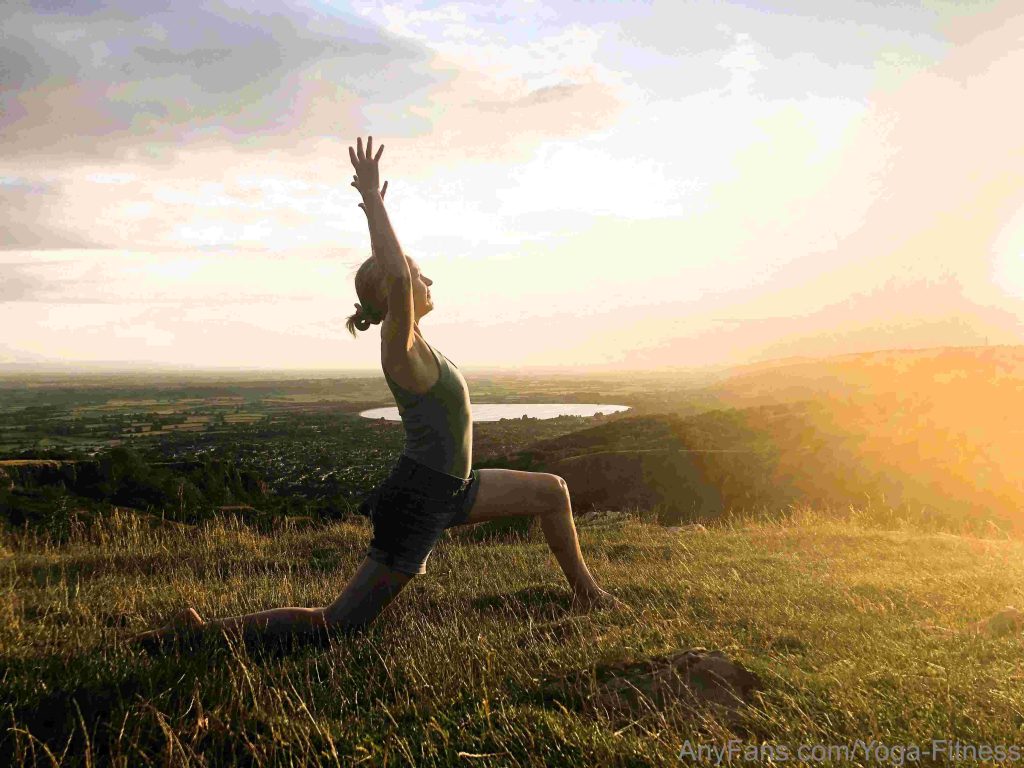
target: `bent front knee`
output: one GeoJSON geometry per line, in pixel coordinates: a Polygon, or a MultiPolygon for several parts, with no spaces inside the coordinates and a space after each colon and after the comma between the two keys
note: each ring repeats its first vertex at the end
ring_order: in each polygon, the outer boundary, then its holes
{"type": "Polygon", "coordinates": [[[562,477],[552,474],[546,474],[547,482],[545,488],[545,494],[546,502],[544,506],[544,510],[545,514],[563,514],[570,508],[569,491],[567,484],[562,477]]]}

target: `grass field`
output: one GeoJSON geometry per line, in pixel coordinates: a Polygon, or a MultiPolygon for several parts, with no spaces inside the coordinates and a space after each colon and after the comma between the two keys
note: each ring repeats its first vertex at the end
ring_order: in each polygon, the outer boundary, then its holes
{"type": "MultiPolygon", "coordinates": [[[[663,528],[644,515],[579,526],[582,548],[596,578],[636,611],[573,612],[566,585],[538,530],[523,538],[475,542],[448,536],[437,545],[425,576],[416,578],[382,617],[361,635],[281,652],[225,642],[155,657],[122,645],[120,637],[151,626],[188,603],[210,618],[282,605],[322,605],[334,598],[366,548],[370,527],[362,521],[263,536],[225,519],[192,532],[152,529],[129,517],[95,523],[58,548],[34,538],[6,538],[0,551],[0,721],[0,763],[22,765],[677,765],[683,744],[841,745],[874,738],[889,745],[922,745],[935,738],[978,744],[1024,744],[1024,633],[972,634],[966,627],[1008,605],[1024,606],[1024,542],[914,529],[872,511],[835,516],[799,509],[778,519],[716,527],[663,528]],[[762,678],[764,688],[734,716],[673,706],[627,718],[586,710],[587,684],[562,696],[550,693],[549,683],[569,674],[696,646],[722,650],[762,678]]],[[[879,764],[860,757],[844,764],[879,764]]]]}

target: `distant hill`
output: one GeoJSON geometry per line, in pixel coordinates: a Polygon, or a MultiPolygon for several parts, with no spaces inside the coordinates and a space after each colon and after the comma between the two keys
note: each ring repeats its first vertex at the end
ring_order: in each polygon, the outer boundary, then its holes
{"type": "Polygon", "coordinates": [[[723,405],[738,407],[785,402],[829,395],[834,397],[896,395],[920,392],[942,400],[974,395],[974,386],[983,381],[985,388],[1020,392],[1024,382],[1024,345],[1009,346],[951,347],[919,350],[886,350],[817,359],[805,358],[779,360],[738,367],[707,390],[723,405]]]}
{"type": "Polygon", "coordinates": [[[874,504],[914,507],[938,516],[993,521],[1004,526],[1024,528],[1024,365],[1024,347],[985,347],[882,352],[740,369],[705,392],[723,407],[687,418],[670,413],[630,418],[534,444],[510,460],[522,462],[528,455],[531,468],[561,474],[570,485],[575,508],[660,507],[667,520],[700,519],[734,509],[809,504],[821,507],[874,504]]]}

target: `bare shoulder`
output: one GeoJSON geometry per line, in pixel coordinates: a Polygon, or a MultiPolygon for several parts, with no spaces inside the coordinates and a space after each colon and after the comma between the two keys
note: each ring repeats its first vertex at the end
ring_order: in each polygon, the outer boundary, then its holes
{"type": "Polygon", "coordinates": [[[434,386],[440,377],[440,370],[432,352],[423,339],[417,334],[414,349],[407,355],[389,353],[382,341],[381,351],[382,367],[390,378],[401,387],[416,394],[424,394],[434,386]]]}

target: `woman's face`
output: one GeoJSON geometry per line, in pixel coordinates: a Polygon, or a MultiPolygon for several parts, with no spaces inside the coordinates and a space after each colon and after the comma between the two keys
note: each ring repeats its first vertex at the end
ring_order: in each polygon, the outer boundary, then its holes
{"type": "Polygon", "coordinates": [[[412,283],[414,302],[414,311],[417,320],[429,312],[433,309],[433,304],[430,293],[430,287],[434,281],[424,276],[420,270],[418,264],[411,259],[407,259],[409,264],[410,272],[412,283]]]}

